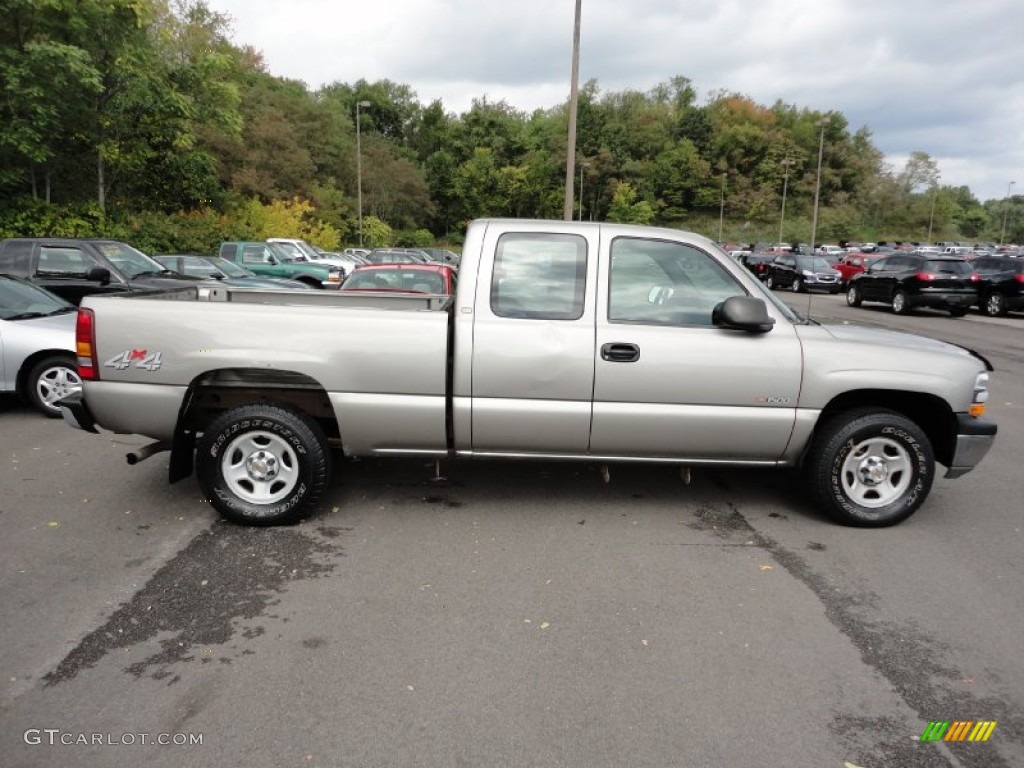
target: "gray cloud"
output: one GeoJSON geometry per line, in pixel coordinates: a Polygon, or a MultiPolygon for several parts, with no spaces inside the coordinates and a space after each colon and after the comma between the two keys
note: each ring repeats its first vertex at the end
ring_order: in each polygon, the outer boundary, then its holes
{"type": "MultiPolygon", "coordinates": [[[[875,144],[897,166],[913,151],[925,151],[938,161],[944,184],[969,186],[980,199],[1002,198],[1008,180],[1024,175],[1024,90],[1018,81],[1024,68],[1024,47],[1018,42],[1024,11],[1018,0],[699,0],[685,3],[674,0],[583,0],[580,80],[596,79],[602,91],[646,90],[677,75],[689,77],[703,99],[720,89],[744,94],[767,106],[779,99],[796,107],[845,113],[851,128],[869,127],[875,144]]],[[[271,74],[303,80],[313,89],[328,82],[387,79],[409,85],[425,103],[439,98],[449,111],[462,112],[483,95],[527,112],[557,105],[568,98],[574,0],[520,0],[516,5],[499,0],[381,0],[368,4],[326,0],[209,0],[210,7],[234,17],[235,42],[263,50],[271,74]]]]}

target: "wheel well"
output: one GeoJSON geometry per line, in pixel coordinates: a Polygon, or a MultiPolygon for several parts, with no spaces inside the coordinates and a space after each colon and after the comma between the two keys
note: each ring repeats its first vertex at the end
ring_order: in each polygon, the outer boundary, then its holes
{"type": "Polygon", "coordinates": [[[33,367],[42,360],[48,357],[57,356],[64,356],[74,359],[75,355],[72,351],[63,349],[50,349],[35,352],[26,358],[23,362],[16,376],[16,391],[23,395],[27,393],[27,378],[33,367]]]}
{"type": "Polygon", "coordinates": [[[887,390],[859,390],[841,394],[828,403],[818,418],[819,426],[845,412],[856,408],[873,407],[897,412],[908,418],[924,431],[932,446],[936,460],[947,467],[952,460],[955,450],[957,425],[955,415],[946,401],[937,396],[924,393],[887,390]]]}
{"type": "Polygon", "coordinates": [[[236,407],[260,403],[284,406],[306,414],[318,422],[329,440],[340,439],[340,431],[334,411],[326,391],[320,383],[305,374],[282,370],[235,368],[207,372],[196,378],[189,387],[181,419],[183,428],[194,433],[201,431],[220,413],[236,407]]]}

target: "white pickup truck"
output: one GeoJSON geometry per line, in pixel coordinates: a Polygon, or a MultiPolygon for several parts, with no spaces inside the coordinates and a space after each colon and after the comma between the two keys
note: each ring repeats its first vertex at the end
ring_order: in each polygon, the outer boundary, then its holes
{"type": "Polygon", "coordinates": [[[809,489],[822,511],[843,524],[886,526],[909,517],[926,500],[938,461],[952,478],[972,470],[992,446],[997,426],[983,419],[991,365],[972,351],[917,336],[871,328],[822,324],[796,316],[741,265],[705,237],[675,230],[601,223],[491,219],[472,222],[467,232],[456,294],[449,298],[358,293],[277,292],[204,285],[158,295],[85,298],[77,322],[77,356],[84,392],[62,402],[65,419],[79,428],[146,435],[158,441],[128,456],[131,463],[168,448],[172,483],[196,471],[204,494],[224,516],[236,522],[262,525],[292,522],[328,487],[332,445],[351,456],[492,457],[664,462],[687,466],[730,465],[802,468],[809,489]]]}

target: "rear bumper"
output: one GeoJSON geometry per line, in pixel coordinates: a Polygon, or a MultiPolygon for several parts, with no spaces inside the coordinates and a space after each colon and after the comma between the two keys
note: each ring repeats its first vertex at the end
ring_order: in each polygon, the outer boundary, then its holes
{"type": "Polygon", "coordinates": [[[923,293],[908,296],[910,306],[916,307],[943,308],[953,307],[968,308],[978,302],[978,296],[976,292],[967,293],[959,292],[935,292],[933,293],[923,293]]]}
{"type": "Polygon", "coordinates": [[[98,434],[93,416],[85,403],[81,392],[77,392],[63,399],[59,403],[63,419],[71,427],[96,434],[98,434]]]}
{"type": "Polygon", "coordinates": [[[969,472],[978,465],[993,445],[997,430],[997,425],[991,422],[974,418],[961,413],[958,417],[958,425],[954,457],[945,474],[946,479],[959,477],[969,472]]]}

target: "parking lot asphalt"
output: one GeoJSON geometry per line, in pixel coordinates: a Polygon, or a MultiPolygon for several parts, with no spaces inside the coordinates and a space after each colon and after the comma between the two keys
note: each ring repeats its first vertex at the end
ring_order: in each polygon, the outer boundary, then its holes
{"type": "Polygon", "coordinates": [[[122,455],[142,440],[76,432],[8,398],[0,400],[0,520],[4,525],[0,618],[0,748],[5,765],[600,766],[1008,766],[1024,764],[1024,681],[1020,648],[1024,611],[1019,457],[1024,449],[1024,347],[1018,342],[1020,319],[950,318],[923,312],[907,317],[845,307],[841,297],[813,297],[814,316],[903,327],[980,348],[995,364],[990,415],[1001,425],[997,446],[976,471],[958,480],[938,480],[924,509],[899,527],[871,532],[829,524],[803,499],[795,473],[695,469],[688,484],[672,467],[613,466],[606,483],[599,466],[563,463],[443,463],[439,481],[433,464],[410,460],[346,462],[316,514],[295,527],[258,530],[219,523],[192,479],[168,487],[164,456],[129,468],[122,455]],[[921,743],[921,732],[933,720],[997,721],[985,743],[921,743]],[[201,737],[202,745],[142,745],[162,734],[201,737]]]}

